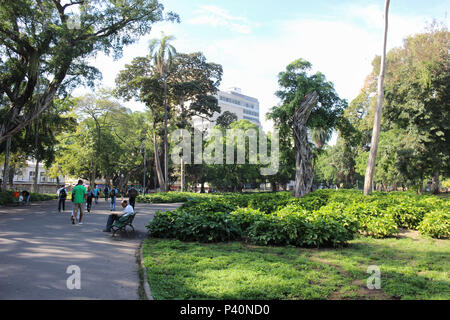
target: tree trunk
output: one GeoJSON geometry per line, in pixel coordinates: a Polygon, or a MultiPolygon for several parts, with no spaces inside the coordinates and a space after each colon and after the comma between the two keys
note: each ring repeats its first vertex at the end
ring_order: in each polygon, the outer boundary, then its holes
{"type": "Polygon", "coordinates": [[[15,172],[16,171],[14,166],[10,166],[9,171],[9,179],[8,184],[9,182],[9,188],[12,189],[13,189],[14,182],[14,178],[15,172]]]}
{"type": "Polygon", "coordinates": [[[155,159],[155,168],[157,175],[158,182],[161,189],[163,191],[165,187],[165,183],[163,173],[161,166],[159,155],[158,145],[157,142],[156,133],[154,133],[153,138],[154,149],[155,159]]]}
{"type": "Polygon", "coordinates": [[[184,160],[185,159],[181,158],[181,192],[184,192],[185,190],[185,165],[184,160]]]}
{"type": "Polygon", "coordinates": [[[382,57],[381,58],[380,73],[378,81],[377,102],[372,135],[371,145],[367,168],[366,169],[364,187],[364,195],[369,195],[372,191],[372,183],[375,170],[377,150],[378,148],[380,127],[381,121],[383,100],[384,96],[384,86],[386,50],[387,37],[388,25],[388,14],[389,4],[390,0],[386,0],[385,7],[385,23],[384,36],[382,57]]]}
{"type": "Polygon", "coordinates": [[[440,174],[439,170],[436,170],[432,178],[432,194],[438,194],[440,193],[440,189],[439,172],[440,174]]]}
{"type": "MultiPolygon", "coordinates": [[[[181,188],[181,192],[184,192],[186,188],[185,183],[185,170],[184,153],[183,156],[181,159],[180,168],[181,188]]],[[[184,98],[183,96],[180,100],[181,114],[182,121],[181,125],[182,129],[185,129],[185,113],[184,102],[184,98]]],[[[183,138],[183,134],[184,132],[182,130],[182,140],[183,138]]]]}
{"type": "Polygon", "coordinates": [[[9,170],[10,150],[11,148],[11,143],[12,137],[8,137],[7,142],[5,153],[5,158],[3,174],[2,189],[3,191],[7,191],[8,190],[9,170]]]}
{"type": "Polygon", "coordinates": [[[33,191],[36,193],[38,193],[38,188],[39,168],[39,152],[38,148],[39,130],[39,118],[36,118],[36,122],[35,139],[35,159],[36,161],[35,174],[33,186],[33,191]]]}
{"type": "Polygon", "coordinates": [[[312,152],[310,149],[307,134],[307,129],[306,124],[312,109],[316,104],[318,100],[318,94],[314,91],[306,96],[304,100],[294,114],[293,123],[294,138],[296,154],[296,171],[294,193],[295,197],[299,198],[302,197],[311,191],[313,180],[312,160],[313,156],[312,152]]]}
{"type": "Polygon", "coordinates": [[[37,159],[36,158],[35,173],[33,185],[33,192],[38,193],[39,193],[38,186],[39,170],[39,160],[37,159]]]}
{"type": "Polygon", "coordinates": [[[272,192],[276,192],[278,188],[276,187],[278,187],[276,183],[272,183],[271,186],[271,190],[272,192]]]}
{"type": "Polygon", "coordinates": [[[163,190],[164,192],[168,192],[169,184],[168,179],[169,181],[168,168],[168,141],[167,120],[168,115],[167,104],[167,79],[168,78],[164,77],[164,107],[165,111],[164,128],[164,181],[163,190]]]}
{"type": "Polygon", "coordinates": [[[205,182],[202,182],[201,184],[201,188],[200,193],[205,193],[205,185],[204,187],[205,182]]]}
{"type": "Polygon", "coordinates": [[[423,194],[423,180],[424,182],[423,176],[421,176],[419,182],[418,190],[418,194],[421,195],[423,194]]]}

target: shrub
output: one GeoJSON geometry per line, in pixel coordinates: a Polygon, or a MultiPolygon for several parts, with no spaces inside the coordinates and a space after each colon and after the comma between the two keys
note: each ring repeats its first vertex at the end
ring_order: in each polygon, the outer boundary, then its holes
{"type": "Polygon", "coordinates": [[[377,238],[383,238],[392,236],[397,233],[398,227],[392,214],[384,212],[377,206],[378,202],[374,201],[373,202],[363,203],[354,203],[346,207],[344,210],[348,215],[353,216],[359,221],[360,231],[363,234],[377,238]]]}
{"type": "Polygon", "coordinates": [[[242,233],[247,233],[250,226],[251,226],[258,220],[262,219],[262,216],[266,214],[257,209],[249,208],[238,208],[238,209],[232,212],[231,213],[232,219],[233,217],[235,223],[242,233]]]}
{"type": "Polygon", "coordinates": [[[418,229],[420,233],[426,235],[436,238],[450,238],[450,210],[436,210],[427,213],[424,217],[420,224],[419,223],[418,229]]]}
{"type": "Polygon", "coordinates": [[[417,229],[418,225],[422,220],[426,212],[425,208],[417,206],[418,205],[409,201],[403,201],[402,203],[397,205],[393,206],[387,208],[386,212],[392,215],[397,225],[404,228],[417,229]]]}
{"type": "MultiPolygon", "coordinates": [[[[55,194],[48,194],[30,193],[30,200],[31,202],[38,201],[43,201],[57,199],[57,195],[55,194]]],[[[14,202],[13,191],[3,191],[5,192],[0,192],[0,205],[5,205],[10,204],[14,202]]]]}
{"type": "Polygon", "coordinates": [[[339,246],[354,238],[354,234],[358,232],[358,223],[355,217],[349,216],[343,213],[342,206],[336,205],[323,207],[315,212],[309,212],[305,210],[299,204],[291,204],[282,209],[278,210],[275,214],[263,216],[258,219],[249,227],[248,232],[249,239],[256,244],[288,245],[292,245],[300,247],[306,247],[339,246]]]}
{"type": "Polygon", "coordinates": [[[176,238],[177,236],[175,229],[175,225],[174,224],[177,217],[177,211],[169,212],[165,212],[157,211],[154,217],[150,223],[146,227],[150,235],[157,238],[176,238]]]}
{"type": "Polygon", "coordinates": [[[241,239],[241,231],[229,213],[220,212],[216,213],[207,212],[200,214],[194,214],[180,210],[169,213],[165,213],[157,212],[155,218],[146,226],[151,236],[161,238],[176,238],[183,241],[216,242],[223,242],[241,239]]]}
{"type": "Polygon", "coordinates": [[[5,192],[0,192],[0,205],[5,205],[9,203],[12,203],[14,198],[13,196],[13,192],[11,191],[3,191],[5,192]]]}
{"type": "Polygon", "coordinates": [[[198,199],[187,202],[182,205],[179,209],[192,214],[197,215],[221,212],[230,213],[236,209],[237,207],[231,203],[232,202],[225,198],[215,198],[210,199],[198,199]]]}

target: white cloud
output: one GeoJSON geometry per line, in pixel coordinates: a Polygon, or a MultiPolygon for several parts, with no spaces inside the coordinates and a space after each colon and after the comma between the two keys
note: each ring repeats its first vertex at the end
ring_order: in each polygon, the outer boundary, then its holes
{"type": "MultiPolygon", "coordinates": [[[[202,51],[208,60],[222,65],[224,70],[222,85],[223,90],[234,85],[243,89],[243,93],[257,98],[260,103],[260,119],[265,130],[271,130],[272,124],[265,120],[265,115],[278,101],[274,94],[278,88],[277,75],[291,62],[299,58],[305,59],[311,62],[314,70],[323,72],[328,80],[333,82],[340,97],[350,101],[355,98],[371,70],[371,63],[375,55],[380,55],[383,32],[383,6],[359,6],[354,5],[337,7],[338,18],[314,18],[283,21],[271,25],[275,35],[251,33],[253,27],[258,25],[243,17],[235,16],[227,11],[216,6],[202,6],[196,12],[197,16],[181,25],[168,23],[156,25],[151,34],[143,38],[136,44],[125,49],[124,58],[116,62],[100,54],[94,64],[102,70],[105,86],[114,86],[114,79],[119,70],[134,57],[146,55],[148,46],[148,40],[160,36],[160,30],[175,36],[174,46],[181,52],[202,51]],[[205,39],[202,35],[189,33],[186,25],[207,25],[219,28],[227,28],[235,33],[232,38],[218,38],[214,40],[205,39]]],[[[402,44],[402,40],[407,36],[423,30],[427,19],[422,16],[408,16],[395,12],[389,12],[388,49],[402,44]]],[[[139,109],[136,104],[128,104],[135,109],[139,109]]]]}
{"type": "Polygon", "coordinates": [[[195,12],[197,16],[188,20],[187,19],[187,23],[193,25],[207,25],[215,27],[222,27],[241,34],[249,34],[252,30],[252,26],[256,26],[257,24],[252,23],[243,17],[231,15],[228,11],[217,6],[211,5],[207,5],[205,6],[200,6],[195,12]]]}

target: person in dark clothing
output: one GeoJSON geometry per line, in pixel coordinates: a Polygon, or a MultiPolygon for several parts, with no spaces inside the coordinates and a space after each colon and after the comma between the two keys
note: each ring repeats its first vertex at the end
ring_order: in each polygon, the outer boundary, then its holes
{"type": "Polygon", "coordinates": [[[92,205],[92,201],[94,197],[94,190],[93,192],[89,185],[89,187],[87,188],[87,192],[86,197],[87,195],[86,208],[87,212],[90,213],[92,205]]]}
{"type": "Polygon", "coordinates": [[[58,200],[58,210],[60,213],[62,208],[62,211],[65,211],[65,203],[67,196],[67,189],[63,186],[65,185],[61,185],[61,188],[57,190],[58,200]]]}
{"type": "Polygon", "coordinates": [[[25,205],[29,205],[30,199],[30,194],[27,190],[23,190],[22,193],[23,198],[25,202],[25,205]]]}
{"type": "Polygon", "coordinates": [[[134,187],[134,185],[132,185],[130,189],[128,191],[129,203],[133,208],[134,210],[135,206],[135,202],[136,198],[137,197],[139,193],[138,192],[134,187]]]}

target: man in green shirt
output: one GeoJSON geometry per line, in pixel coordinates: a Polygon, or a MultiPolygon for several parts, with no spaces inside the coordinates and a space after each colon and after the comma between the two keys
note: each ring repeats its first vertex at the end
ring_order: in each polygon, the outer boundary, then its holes
{"type": "Polygon", "coordinates": [[[87,191],[85,187],[83,185],[83,181],[79,180],[77,185],[73,188],[72,192],[74,199],[74,207],[72,217],[72,224],[75,224],[75,218],[77,217],[78,209],[80,212],[79,221],[78,221],[81,226],[83,224],[82,221],[84,203],[86,202],[87,198],[87,191]]]}

